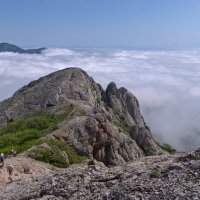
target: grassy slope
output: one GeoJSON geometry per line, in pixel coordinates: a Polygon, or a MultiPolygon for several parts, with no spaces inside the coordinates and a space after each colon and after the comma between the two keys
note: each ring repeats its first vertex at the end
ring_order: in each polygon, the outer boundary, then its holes
{"type": "Polygon", "coordinates": [[[36,155],[32,156],[34,158],[54,165],[59,167],[63,167],[67,166],[63,162],[59,157],[63,151],[67,153],[69,160],[70,164],[77,163],[81,162],[84,158],[84,157],[77,155],[76,151],[73,148],[63,141],[55,140],[48,140],[43,137],[52,131],[56,129],[61,121],[68,118],[72,114],[73,106],[70,105],[70,107],[66,108],[62,114],[55,116],[51,114],[45,113],[38,113],[32,116],[29,116],[22,119],[10,122],[5,126],[0,128],[0,151],[8,155],[10,154],[12,149],[15,149],[19,153],[27,150],[32,147],[43,143],[47,143],[51,147],[51,151],[44,150],[42,151],[38,151],[36,155]]]}

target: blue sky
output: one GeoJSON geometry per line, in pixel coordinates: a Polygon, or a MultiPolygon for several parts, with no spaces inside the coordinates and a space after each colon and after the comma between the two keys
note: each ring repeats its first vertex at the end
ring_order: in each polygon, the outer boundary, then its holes
{"type": "Polygon", "coordinates": [[[183,149],[199,147],[200,139],[198,135],[200,116],[200,87],[200,0],[0,0],[0,42],[10,42],[25,48],[36,47],[59,47],[46,49],[41,55],[32,55],[12,53],[0,53],[0,101],[10,96],[19,88],[33,80],[50,73],[68,67],[81,67],[105,88],[109,82],[115,81],[119,87],[123,86],[135,94],[139,100],[143,114],[153,133],[159,136],[163,142],[171,144],[176,148],[183,149]],[[93,49],[77,49],[88,47],[93,49]],[[141,49],[139,51],[132,49],[141,49]]]}
{"type": "Polygon", "coordinates": [[[200,0],[0,0],[0,41],[14,43],[24,47],[46,46],[47,47],[109,47],[122,48],[155,49],[200,48],[200,0]]]}

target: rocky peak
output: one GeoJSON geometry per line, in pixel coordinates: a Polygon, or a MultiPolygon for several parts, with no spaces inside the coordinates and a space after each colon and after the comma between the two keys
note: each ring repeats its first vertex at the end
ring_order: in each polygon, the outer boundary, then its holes
{"type": "Polygon", "coordinates": [[[121,115],[119,116],[118,116],[120,121],[123,121],[124,125],[131,128],[130,132],[129,132],[131,137],[135,140],[139,147],[145,150],[145,148],[149,148],[153,150],[156,154],[162,153],[162,150],[159,149],[153,137],[148,126],[146,124],[140,112],[139,102],[138,101],[136,97],[125,88],[122,87],[118,89],[115,83],[111,82],[108,86],[106,90],[106,94],[108,105],[115,111],[113,112],[121,115]]]}
{"type": "Polygon", "coordinates": [[[109,91],[109,93],[114,94],[116,93],[117,89],[116,83],[114,82],[110,82],[107,87],[107,91],[109,91]]]}
{"type": "Polygon", "coordinates": [[[141,114],[138,101],[134,95],[130,93],[127,89],[123,88],[118,89],[115,83],[110,83],[105,92],[84,70],[77,68],[67,68],[43,77],[30,83],[17,91],[12,97],[0,103],[0,125],[6,124],[9,119],[16,120],[35,113],[38,110],[43,109],[54,114],[65,111],[65,106],[70,105],[79,110],[79,115],[74,114],[70,119],[66,119],[59,127],[58,129],[50,133],[45,137],[63,139],[69,144],[74,147],[79,154],[88,156],[92,154],[95,159],[103,162],[107,165],[116,165],[125,163],[129,161],[134,160],[145,155],[145,150],[150,149],[152,154],[157,154],[164,153],[159,147],[152,136],[150,130],[146,125],[141,114]]]}
{"type": "Polygon", "coordinates": [[[15,120],[34,113],[36,110],[45,108],[50,109],[58,109],[60,105],[62,105],[71,100],[89,107],[94,107],[98,104],[97,100],[101,101],[101,94],[103,90],[100,85],[96,84],[92,78],[88,76],[86,72],[78,68],[69,68],[51,74],[31,82],[27,85],[18,90],[12,97],[0,103],[0,124],[6,123],[8,117],[15,120]]]}
{"type": "Polygon", "coordinates": [[[113,109],[114,109],[120,112],[125,116],[126,122],[128,125],[132,126],[136,124],[139,125],[144,125],[144,122],[142,117],[140,113],[140,110],[138,101],[136,97],[126,89],[122,87],[118,89],[115,83],[113,82],[111,82],[108,86],[106,90],[107,101],[109,106],[113,109]]]}

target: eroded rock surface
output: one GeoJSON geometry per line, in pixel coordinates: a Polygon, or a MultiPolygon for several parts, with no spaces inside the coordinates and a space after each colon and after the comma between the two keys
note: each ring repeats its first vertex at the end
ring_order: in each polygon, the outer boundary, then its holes
{"type": "Polygon", "coordinates": [[[38,178],[29,178],[19,181],[15,181],[6,185],[0,185],[0,198],[6,200],[13,200],[36,199],[41,200],[52,199],[58,199],[62,200],[67,199],[73,200],[82,199],[91,200],[95,199],[118,200],[136,200],[140,199],[149,200],[158,200],[162,199],[166,200],[177,199],[183,200],[198,199],[200,198],[200,183],[199,179],[200,175],[200,151],[191,151],[193,152],[174,154],[176,155],[165,155],[139,158],[137,161],[124,165],[110,168],[101,165],[89,166],[86,165],[72,166],[61,172],[38,178]]]}
{"type": "Polygon", "coordinates": [[[107,119],[105,114],[101,113],[97,113],[90,116],[86,116],[78,117],[65,123],[57,130],[48,135],[51,139],[52,137],[57,138],[62,138],[70,144],[75,147],[79,154],[88,155],[92,154],[94,158],[100,161],[105,163],[107,165],[115,165],[122,164],[131,160],[134,160],[139,157],[143,156],[143,151],[138,146],[134,140],[128,135],[122,132],[120,132],[118,128],[112,122],[107,119]]]}

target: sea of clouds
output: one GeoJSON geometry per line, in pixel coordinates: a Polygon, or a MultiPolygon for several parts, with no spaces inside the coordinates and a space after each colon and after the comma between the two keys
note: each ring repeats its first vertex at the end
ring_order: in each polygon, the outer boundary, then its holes
{"type": "Polygon", "coordinates": [[[45,49],[41,55],[35,55],[12,53],[5,52],[0,54],[0,101],[11,96],[19,88],[33,80],[58,70],[69,67],[79,67],[83,69],[105,88],[108,83],[112,81],[116,82],[118,87],[124,86],[134,94],[139,100],[141,109],[146,121],[151,128],[153,134],[157,137],[160,142],[168,143],[180,150],[195,148],[200,147],[200,50],[176,51],[152,51],[130,50],[104,49],[76,49],[72,50],[66,49],[54,49],[45,49]]]}

